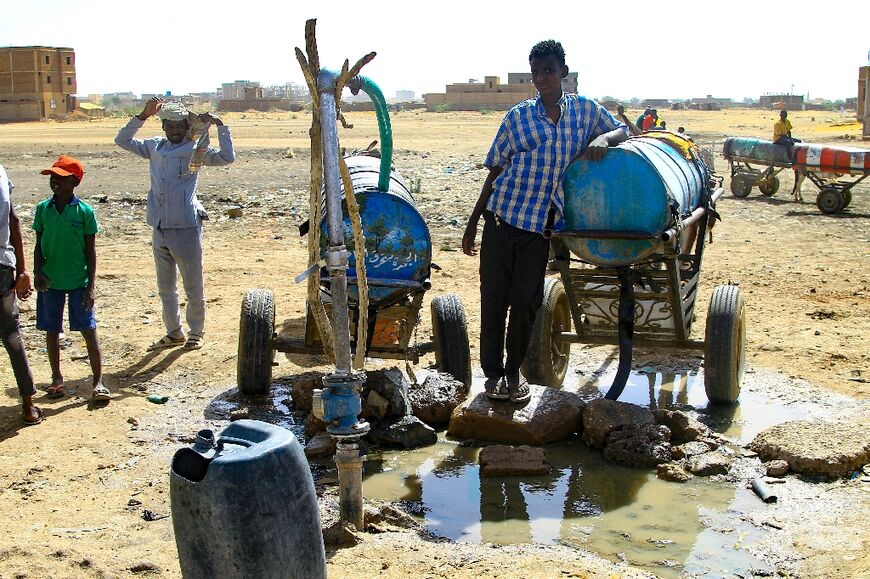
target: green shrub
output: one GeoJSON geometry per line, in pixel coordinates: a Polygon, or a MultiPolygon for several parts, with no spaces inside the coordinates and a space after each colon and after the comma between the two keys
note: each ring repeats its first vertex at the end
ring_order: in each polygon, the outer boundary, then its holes
{"type": "Polygon", "coordinates": [[[448,103],[441,103],[443,104],[436,105],[435,108],[435,112],[438,113],[442,113],[449,112],[450,110],[450,104],[448,103]]]}

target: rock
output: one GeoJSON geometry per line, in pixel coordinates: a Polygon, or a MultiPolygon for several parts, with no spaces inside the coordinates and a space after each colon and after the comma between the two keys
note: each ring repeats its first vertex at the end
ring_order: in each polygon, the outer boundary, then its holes
{"type": "Polygon", "coordinates": [[[364,522],[366,529],[370,526],[379,525],[385,523],[396,527],[414,529],[419,529],[420,525],[415,519],[403,511],[390,504],[385,504],[376,509],[367,505],[364,509],[364,522]]]}
{"type": "Polygon", "coordinates": [[[225,212],[226,216],[232,219],[242,218],[243,214],[243,208],[235,206],[237,207],[232,207],[228,208],[225,212]]]}
{"type": "Polygon", "coordinates": [[[674,482],[686,482],[692,477],[683,467],[675,463],[671,462],[658,465],[657,470],[657,477],[663,480],[674,482]]]}
{"type": "Polygon", "coordinates": [[[644,424],[640,425],[626,424],[616,428],[609,433],[603,455],[606,460],[633,467],[648,468],[667,462],[672,459],[670,443],[669,442],[671,434],[668,428],[662,425],[644,424]]]}
{"type": "Polygon", "coordinates": [[[716,450],[722,445],[719,439],[712,437],[700,437],[694,442],[700,442],[706,445],[712,450],[716,450]]]}
{"type": "Polygon", "coordinates": [[[291,387],[293,406],[298,410],[311,413],[312,409],[312,402],[313,390],[323,388],[322,378],[324,374],[317,372],[307,372],[294,377],[291,383],[291,387]]]}
{"type": "Polygon", "coordinates": [[[362,539],[358,531],[353,524],[347,521],[340,520],[322,530],[324,545],[335,547],[351,547],[360,543],[362,539]]]}
{"type": "Polygon", "coordinates": [[[387,416],[402,417],[411,415],[411,406],[408,396],[410,384],[403,371],[396,367],[386,369],[381,369],[368,373],[362,389],[363,398],[368,399],[368,393],[374,391],[384,398],[389,401],[387,416]]]}
{"type": "Polygon", "coordinates": [[[431,445],[437,443],[437,435],[433,429],[414,416],[409,415],[401,418],[394,422],[389,422],[381,425],[370,433],[368,437],[373,443],[384,446],[408,449],[431,445]]]}
{"type": "Polygon", "coordinates": [[[304,425],[304,431],[307,436],[312,437],[318,433],[326,431],[327,424],[312,414],[309,414],[304,425]]]}
{"type": "Polygon", "coordinates": [[[765,466],[766,475],[772,477],[782,477],[788,472],[789,468],[788,462],[784,460],[773,460],[766,463],[765,466]]]}
{"type": "Polygon", "coordinates": [[[656,423],[667,426],[671,432],[672,440],[677,443],[691,442],[702,436],[707,437],[711,435],[711,429],[683,411],[663,409],[658,409],[653,412],[656,423]]]}
{"type": "Polygon", "coordinates": [[[548,462],[543,448],[524,445],[518,446],[495,445],[485,447],[479,452],[480,476],[506,476],[547,474],[551,470],[548,462]]]}
{"type": "Polygon", "coordinates": [[[154,563],[150,561],[146,560],[142,560],[135,563],[128,568],[132,573],[139,573],[160,572],[160,567],[154,563]]]}
{"type": "Polygon", "coordinates": [[[773,426],[758,434],[750,445],[751,449],[757,452],[763,461],[782,460],[787,462],[791,471],[805,475],[832,478],[844,477],[859,469],[870,460],[870,425],[862,423],[793,421],[773,426]]]}
{"type": "Polygon", "coordinates": [[[335,455],[336,444],[334,438],[325,432],[320,432],[310,439],[303,450],[307,458],[323,458],[335,455]]]}
{"type": "Polygon", "coordinates": [[[132,425],[133,427],[137,427],[139,426],[139,422],[136,418],[132,417],[128,417],[127,422],[127,423],[132,425]]]}
{"type": "Polygon", "coordinates": [[[594,448],[604,448],[607,438],[611,431],[620,426],[627,425],[633,425],[640,426],[654,423],[654,418],[652,413],[649,409],[632,404],[600,398],[590,402],[583,412],[582,422],[583,426],[583,439],[586,444],[594,448]]]}
{"type": "Polygon", "coordinates": [[[690,472],[699,476],[710,476],[718,474],[727,474],[733,461],[733,458],[719,451],[715,451],[691,457],[686,464],[686,469],[690,472]]]}
{"type": "Polygon", "coordinates": [[[585,402],[576,394],[530,384],[531,399],[525,403],[518,404],[507,401],[493,401],[482,393],[466,401],[455,409],[449,423],[447,435],[461,439],[475,439],[514,444],[540,445],[564,439],[580,430],[585,402]]]}
{"type": "Polygon", "coordinates": [[[231,411],[229,417],[230,421],[234,421],[242,419],[248,419],[250,414],[249,407],[243,407],[231,411]]]}
{"type": "Polygon", "coordinates": [[[386,416],[389,409],[389,401],[375,391],[369,391],[365,401],[363,415],[372,416],[380,420],[386,416]]]}
{"type": "Polygon", "coordinates": [[[432,425],[440,425],[448,423],[455,408],[461,404],[467,397],[467,389],[465,385],[448,374],[433,373],[427,376],[422,384],[411,388],[408,394],[413,414],[426,423],[432,425]]]}
{"type": "Polygon", "coordinates": [[[671,447],[673,458],[677,460],[687,458],[709,452],[714,449],[704,442],[698,441],[694,441],[671,447]]]}

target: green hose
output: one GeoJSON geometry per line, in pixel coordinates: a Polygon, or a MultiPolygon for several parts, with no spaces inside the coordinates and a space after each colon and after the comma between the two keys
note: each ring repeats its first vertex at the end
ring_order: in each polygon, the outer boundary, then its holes
{"type": "Polygon", "coordinates": [[[380,88],[372,81],[366,77],[360,76],[362,82],[361,88],[369,97],[374,105],[378,122],[381,145],[381,159],[378,186],[378,190],[386,192],[389,190],[393,150],[393,145],[391,128],[387,104],[380,88]]]}

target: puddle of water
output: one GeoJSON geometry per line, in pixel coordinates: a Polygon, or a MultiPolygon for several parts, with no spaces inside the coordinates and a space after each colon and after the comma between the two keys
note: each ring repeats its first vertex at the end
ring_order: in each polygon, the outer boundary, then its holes
{"type": "MultiPolygon", "coordinates": [[[[716,522],[728,512],[756,498],[748,491],[700,477],[680,485],[659,480],[652,471],[630,468],[605,462],[600,452],[588,448],[577,437],[544,447],[552,469],[548,476],[480,477],[477,459],[479,449],[441,437],[437,445],[411,451],[372,451],[367,458],[363,493],[368,498],[401,502],[420,517],[427,530],[453,540],[502,544],[532,543],[577,545],[615,561],[623,560],[664,577],[677,577],[682,573],[729,575],[744,570],[768,568],[743,548],[759,539],[762,533],[750,525],[734,524],[732,516],[726,529],[716,522]]],[[[771,424],[806,416],[801,410],[771,404],[758,394],[742,393],[740,404],[726,409],[707,405],[702,379],[695,375],[633,374],[620,400],[654,408],[670,408],[689,404],[708,414],[717,430],[743,442],[771,424]]],[[[590,399],[604,395],[610,384],[576,378],[564,387],[590,399]]]]}

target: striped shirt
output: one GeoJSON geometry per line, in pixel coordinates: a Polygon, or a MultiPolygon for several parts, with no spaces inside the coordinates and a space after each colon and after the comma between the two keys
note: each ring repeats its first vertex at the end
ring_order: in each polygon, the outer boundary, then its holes
{"type": "Polygon", "coordinates": [[[628,131],[626,125],[617,121],[607,110],[592,100],[578,94],[563,94],[559,102],[561,113],[559,121],[555,124],[547,117],[544,105],[539,96],[515,105],[505,116],[484,163],[489,169],[498,166],[504,168],[493,184],[493,190],[486,208],[508,224],[527,231],[542,233],[546,225],[548,209],[552,205],[560,216],[563,207],[562,178],[569,164],[582,153],[594,138],[618,128],[628,131]]]}

